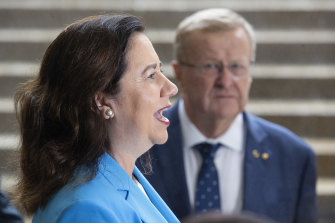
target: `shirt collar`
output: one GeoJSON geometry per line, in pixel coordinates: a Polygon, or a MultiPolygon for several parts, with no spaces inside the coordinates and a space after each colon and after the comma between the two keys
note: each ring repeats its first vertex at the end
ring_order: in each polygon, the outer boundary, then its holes
{"type": "Polygon", "coordinates": [[[181,99],[179,102],[179,106],[178,111],[181,124],[182,135],[183,139],[184,147],[188,148],[192,148],[193,146],[197,144],[205,141],[209,143],[214,143],[212,144],[220,143],[224,145],[228,148],[240,152],[243,150],[244,142],[244,124],[243,117],[242,113],[238,114],[233,122],[226,132],[216,138],[208,138],[202,134],[192,122],[191,122],[186,113],[183,100],[181,99]]]}

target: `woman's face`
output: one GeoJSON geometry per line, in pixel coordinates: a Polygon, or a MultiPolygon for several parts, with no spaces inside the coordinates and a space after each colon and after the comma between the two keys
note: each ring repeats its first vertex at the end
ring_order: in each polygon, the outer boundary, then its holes
{"type": "Polygon", "coordinates": [[[132,35],[129,43],[126,58],[127,68],[123,76],[120,81],[120,91],[114,100],[113,107],[116,116],[112,120],[116,125],[117,131],[122,131],[128,140],[134,140],[140,146],[146,146],[148,150],[154,144],[161,144],[166,142],[167,138],[167,128],[169,124],[169,120],[162,116],[162,111],[170,107],[171,105],[169,98],[177,93],[177,87],[165,77],[161,70],[161,63],[150,41],[144,33],[137,32],[132,35]]]}

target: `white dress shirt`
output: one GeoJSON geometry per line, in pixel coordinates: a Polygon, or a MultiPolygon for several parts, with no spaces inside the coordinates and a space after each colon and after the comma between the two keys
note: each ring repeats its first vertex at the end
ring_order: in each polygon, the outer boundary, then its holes
{"type": "Polygon", "coordinates": [[[145,190],[141,183],[140,183],[136,177],[133,178],[136,184],[139,188],[149,200],[150,200],[150,199],[145,190]]]}
{"type": "Polygon", "coordinates": [[[186,180],[188,188],[191,205],[193,209],[194,206],[196,183],[198,172],[201,166],[202,158],[198,151],[192,148],[196,144],[203,142],[207,142],[213,144],[220,143],[224,145],[219,148],[215,155],[214,162],[218,172],[221,207],[223,213],[228,213],[232,214],[240,212],[242,208],[243,186],[243,168],[245,136],[245,131],[242,114],[239,114],[226,132],[217,138],[206,138],[189,119],[185,111],[183,100],[179,100],[179,110],[178,110],[182,133],[184,161],[186,174],[186,180]]]}

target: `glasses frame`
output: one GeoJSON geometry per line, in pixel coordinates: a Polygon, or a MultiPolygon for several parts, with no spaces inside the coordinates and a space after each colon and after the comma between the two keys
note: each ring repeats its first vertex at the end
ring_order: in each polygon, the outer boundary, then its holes
{"type": "Polygon", "coordinates": [[[245,74],[237,74],[233,72],[233,66],[238,65],[239,65],[238,63],[234,63],[227,65],[221,62],[213,63],[199,64],[195,64],[182,61],[178,61],[178,63],[179,65],[197,69],[200,70],[213,69],[214,67],[217,71],[217,76],[219,76],[223,71],[225,67],[227,67],[231,74],[236,78],[241,78],[247,76],[248,72],[250,69],[250,67],[254,65],[254,61],[250,61],[247,67],[245,66],[241,66],[244,67],[246,71],[245,74]]]}

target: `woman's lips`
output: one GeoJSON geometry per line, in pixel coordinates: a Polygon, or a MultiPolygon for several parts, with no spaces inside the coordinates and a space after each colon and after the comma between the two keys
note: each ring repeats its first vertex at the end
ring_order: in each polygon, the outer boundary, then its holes
{"type": "Polygon", "coordinates": [[[162,115],[162,112],[167,109],[171,107],[171,105],[164,107],[155,112],[154,115],[155,118],[162,123],[167,124],[165,125],[169,125],[170,123],[170,122],[167,118],[162,115]]]}

